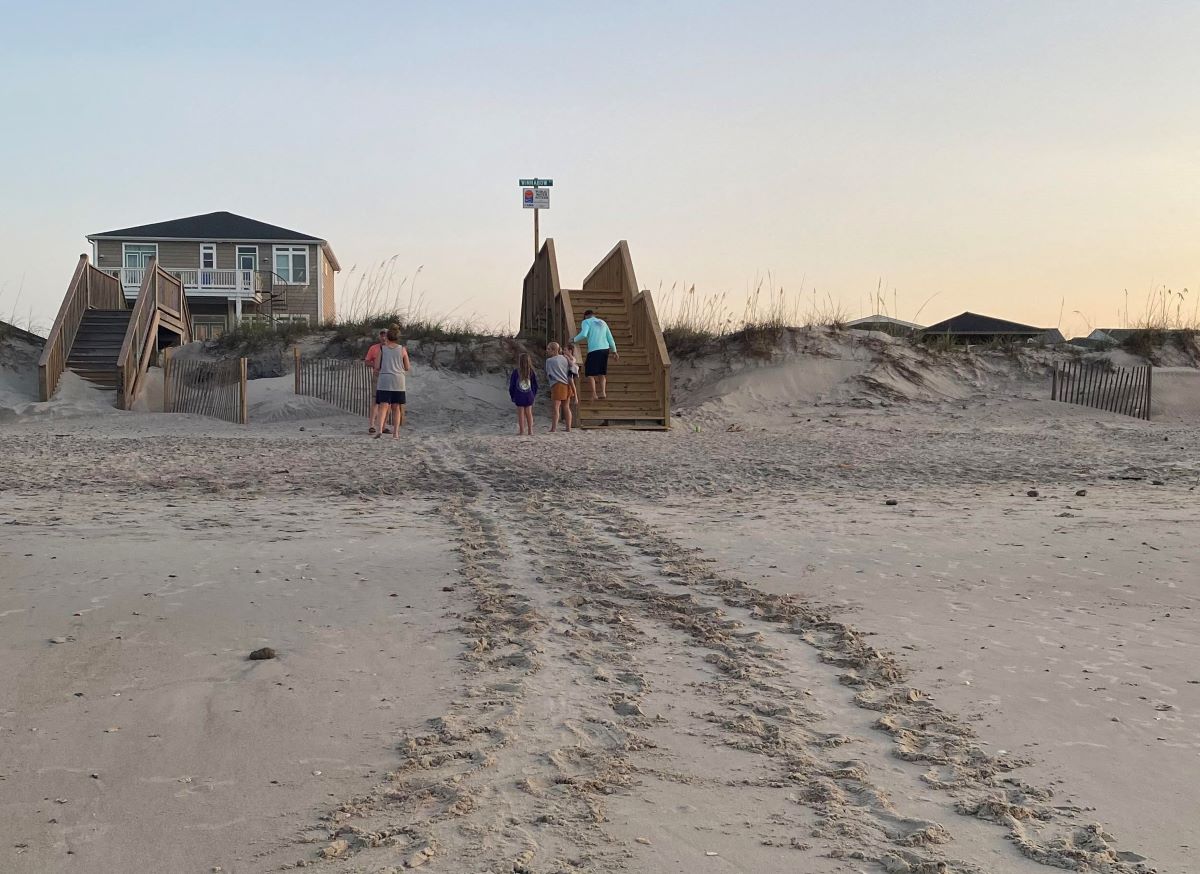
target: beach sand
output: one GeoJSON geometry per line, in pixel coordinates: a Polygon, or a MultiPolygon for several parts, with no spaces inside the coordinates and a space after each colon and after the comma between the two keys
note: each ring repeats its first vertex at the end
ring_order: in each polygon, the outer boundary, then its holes
{"type": "Polygon", "coordinates": [[[275,399],[272,420],[243,428],[186,416],[24,410],[0,430],[0,738],[0,871],[268,872],[310,866],[332,871],[650,871],[875,872],[1194,872],[1200,848],[1200,598],[1197,591],[1200,435],[1185,411],[1150,423],[1037,400],[1025,389],[886,406],[830,399],[837,386],[879,370],[842,363],[808,377],[791,365],[747,377],[700,373],[673,432],[507,436],[508,413],[484,376],[462,385],[483,400],[414,424],[399,440],[368,440],[358,419],[275,399]],[[247,661],[263,645],[278,658],[247,661]]]}

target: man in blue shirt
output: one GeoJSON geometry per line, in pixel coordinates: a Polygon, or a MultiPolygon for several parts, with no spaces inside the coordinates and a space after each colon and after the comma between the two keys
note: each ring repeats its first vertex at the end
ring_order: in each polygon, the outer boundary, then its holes
{"type": "Polygon", "coordinates": [[[574,342],[584,341],[587,346],[587,354],[585,362],[585,375],[588,379],[591,392],[591,401],[606,398],[606,384],[608,360],[610,352],[616,360],[620,358],[609,326],[590,309],[585,311],[579,334],[574,337],[574,342]]]}

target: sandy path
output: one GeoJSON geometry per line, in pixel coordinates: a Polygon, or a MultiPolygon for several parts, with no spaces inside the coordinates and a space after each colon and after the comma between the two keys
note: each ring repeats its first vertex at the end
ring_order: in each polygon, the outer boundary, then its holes
{"type": "Polygon", "coordinates": [[[65,848],[119,870],[131,852],[168,870],[270,871],[301,860],[336,870],[556,871],[1031,872],[1057,865],[1108,873],[1186,870],[1194,848],[1187,782],[1196,774],[1194,655],[1194,549],[1179,522],[1194,521],[1198,439],[1188,428],[1106,420],[1019,404],[920,415],[821,412],[767,431],[557,435],[529,440],[413,431],[399,442],[337,437],[333,420],[315,434],[283,426],[238,431],[149,416],[141,421],[169,437],[54,436],[55,422],[0,433],[1,521],[0,658],[26,681],[0,698],[0,765],[7,807],[0,841],[28,871],[55,871],[65,848]],[[96,773],[53,784],[54,745],[81,770],[111,741],[129,737],[113,702],[74,726],[70,682],[82,677],[154,704],[134,720],[140,731],[177,713],[181,744],[144,773],[241,780],[253,788],[192,794],[132,780],[157,738],[142,737],[96,773]],[[79,789],[108,829],[69,847],[43,808],[79,789]],[[190,854],[147,841],[108,811],[128,811],[184,836],[190,854]],[[78,589],[47,587],[64,558],[101,601],[85,603],[78,589]],[[281,661],[248,667],[250,640],[280,640],[281,661]],[[170,612],[135,618],[141,600],[161,586],[170,612]],[[301,706],[272,685],[301,675],[308,684],[301,706]],[[24,737],[42,724],[68,734],[45,749],[24,737]],[[137,655],[111,614],[154,644],[137,655]],[[1136,813],[1126,796],[1162,790],[1166,797],[1136,813]],[[248,603],[245,587],[272,599],[269,622],[248,603]],[[65,665],[54,661],[82,643],[97,655],[65,665]],[[1096,499],[1080,508],[1061,497],[1087,485],[1096,499]],[[342,764],[292,773],[320,754],[342,764]],[[396,562],[415,577],[376,582],[396,562]],[[125,786],[109,789],[107,768],[126,769],[125,786]],[[217,830],[193,838],[192,811],[217,830]],[[387,605],[392,590],[422,615],[387,605]],[[320,585],[291,575],[306,561],[320,585]],[[327,627],[307,629],[312,607],[327,627]],[[122,572],[97,573],[98,557],[122,572]],[[1122,721],[1097,726],[1116,707],[1122,721]]]}

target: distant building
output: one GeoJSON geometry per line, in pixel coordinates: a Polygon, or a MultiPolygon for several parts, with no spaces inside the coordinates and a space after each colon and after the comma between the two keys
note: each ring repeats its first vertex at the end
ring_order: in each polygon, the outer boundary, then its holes
{"type": "Polygon", "coordinates": [[[146,266],[153,257],[164,270],[181,278],[192,318],[191,332],[195,340],[215,337],[247,317],[306,321],[315,325],[335,320],[334,274],[341,268],[327,240],[227,212],[216,212],[87,235],[93,246],[93,263],[100,269],[119,278],[128,300],[137,298],[146,266]]]}
{"type": "Polygon", "coordinates": [[[919,335],[925,341],[944,339],[955,344],[980,344],[996,342],[1021,342],[1037,340],[1047,343],[1063,343],[1065,339],[1058,329],[1037,327],[968,312],[964,313],[925,328],[919,335]]]}
{"type": "Polygon", "coordinates": [[[1128,328],[1113,328],[1099,329],[1099,328],[1092,331],[1085,339],[1092,342],[1104,345],[1119,345],[1133,335],[1138,332],[1138,329],[1128,328]]]}
{"type": "Polygon", "coordinates": [[[877,331],[899,337],[910,337],[923,330],[923,326],[884,315],[877,314],[849,321],[846,328],[859,331],[877,331]]]}

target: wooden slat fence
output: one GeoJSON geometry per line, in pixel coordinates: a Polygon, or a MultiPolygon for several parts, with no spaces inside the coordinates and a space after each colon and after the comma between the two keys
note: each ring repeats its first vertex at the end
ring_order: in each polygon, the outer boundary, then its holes
{"type": "Polygon", "coordinates": [[[1052,374],[1051,399],[1081,405],[1149,420],[1152,390],[1152,369],[1150,365],[1125,368],[1102,363],[1068,362],[1056,365],[1052,374]]]}
{"type": "Polygon", "coordinates": [[[169,349],[164,352],[164,377],[163,400],[165,412],[182,412],[208,416],[239,424],[247,424],[247,359],[243,358],[217,362],[174,360],[169,349]]]}
{"type": "Polygon", "coordinates": [[[374,372],[364,361],[352,359],[303,358],[298,349],[294,349],[295,371],[295,394],[319,398],[344,411],[366,417],[370,415],[374,394],[374,372]]]}

